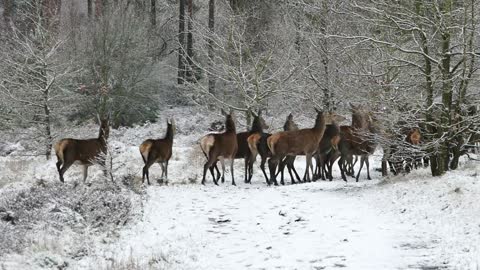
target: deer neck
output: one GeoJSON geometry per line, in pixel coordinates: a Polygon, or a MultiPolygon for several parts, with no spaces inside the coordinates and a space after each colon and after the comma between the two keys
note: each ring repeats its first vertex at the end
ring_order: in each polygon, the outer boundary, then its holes
{"type": "Polygon", "coordinates": [[[236,130],[235,125],[233,121],[234,120],[227,120],[226,123],[226,133],[236,133],[236,130]]]}
{"type": "Polygon", "coordinates": [[[252,125],[252,129],[251,127],[250,133],[262,133],[263,131],[263,130],[262,126],[260,122],[257,118],[253,121],[252,125]]]}
{"type": "Polygon", "coordinates": [[[169,126],[167,129],[166,133],[165,138],[166,139],[170,141],[173,141],[174,134],[173,127],[169,126]]]}
{"type": "Polygon", "coordinates": [[[326,129],[326,122],[322,120],[318,121],[317,121],[315,125],[312,129],[317,137],[317,140],[320,141],[323,136],[324,133],[326,129]]]}

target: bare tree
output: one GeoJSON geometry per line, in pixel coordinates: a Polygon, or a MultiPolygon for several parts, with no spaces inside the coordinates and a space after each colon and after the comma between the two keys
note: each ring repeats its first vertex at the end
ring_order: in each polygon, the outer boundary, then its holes
{"type": "Polygon", "coordinates": [[[36,138],[43,143],[45,156],[49,160],[53,140],[52,127],[53,119],[58,112],[55,107],[62,101],[62,81],[74,72],[71,63],[60,57],[61,51],[66,40],[57,33],[59,9],[55,4],[60,4],[53,1],[34,1],[20,10],[22,16],[26,18],[32,26],[33,31],[22,31],[14,26],[10,38],[10,42],[2,57],[5,64],[1,70],[2,78],[0,86],[0,94],[2,98],[8,105],[8,112],[7,123],[13,127],[24,126],[30,126],[36,138]]]}
{"type": "Polygon", "coordinates": [[[184,49],[185,47],[185,6],[186,0],[180,0],[179,3],[179,20],[178,39],[179,43],[178,54],[178,70],[177,83],[182,85],[185,81],[186,76],[185,72],[186,68],[185,53],[184,49]]]}
{"type": "MultiPolygon", "coordinates": [[[[209,0],[208,30],[210,34],[209,33],[208,42],[208,61],[209,69],[212,69],[214,64],[214,48],[213,39],[209,36],[214,33],[215,33],[215,0],[209,0]]],[[[215,95],[215,78],[212,74],[208,75],[208,92],[213,95],[215,95]]]]}

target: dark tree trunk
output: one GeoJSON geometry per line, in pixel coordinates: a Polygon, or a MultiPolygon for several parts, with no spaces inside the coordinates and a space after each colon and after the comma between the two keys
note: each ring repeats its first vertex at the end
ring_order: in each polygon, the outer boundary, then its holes
{"type": "Polygon", "coordinates": [[[185,81],[185,55],[184,51],[185,47],[185,1],[187,0],[180,0],[179,7],[179,33],[178,37],[179,41],[178,58],[178,72],[177,83],[182,85],[185,81]]]}
{"type": "Polygon", "coordinates": [[[156,0],[151,0],[151,4],[150,17],[152,26],[155,26],[156,24],[156,0]]]}
{"type": "Polygon", "coordinates": [[[187,58],[188,66],[186,70],[186,77],[189,82],[193,82],[194,80],[194,76],[195,70],[193,60],[193,6],[193,0],[187,0],[188,19],[187,22],[187,46],[186,50],[187,54],[187,58]]]}
{"type": "MultiPolygon", "coordinates": [[[[208,42],[208,50],[209,66],[210,70],[212,70],[214,63],[214,55],[213,42],[212,38],[215,31],[215,0],[209,0],[209,14],[208,27],[210,32],[210,36],[208,42]]],[[[215,80],[214,76],[210,73],[209,75],[208,73],[208,87],[209,93],[214,94],[215,94],[215,80]]]]}
{"type": "Polygon", "coordinates": [[[14,8],[14,0],[4,0],[4,8],[3,15],[5,23],[5,24],[7,27],[9,26],[12,19],[14,8]]]}
{"type": "Polygon", "coordinates": [[[88,17],[91,18],[93,13],[93,5],[92,0],[87,0],[87,9],[88,17]]]}
{"type": "Polygon", "coordinates": [[[101,17],[104,11],[104,0],[95,0],[95,13],[96,17],[101,17]]]}

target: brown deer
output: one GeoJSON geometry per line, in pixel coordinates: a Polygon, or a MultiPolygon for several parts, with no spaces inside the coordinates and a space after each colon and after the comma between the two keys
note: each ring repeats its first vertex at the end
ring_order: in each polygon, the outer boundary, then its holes
{"type": "MultiPolygon", "coordinates": [[[[205,136],[201,139],[201,145],[202,151],[207,155],[207,161],[204,166],[203,176],[202,180],[202,184],[205,184],[205,178],[207,170],[213,171],[213,168],[218,159],[223,163],[225,159],[229,159],[231,163],[230,165],[232,178],[232,185],[236,185],[234,179],[234,167],[233,169],[234,160],[238,147],[236,135],[236,130],[232,110],[229,115],[222,111],[222,113],[226,115],[226,119],[225,124],[226,130],[222,133],[212,133],[205,136]]],[[[217,179],[214,177],[213,182],[218,185],[217,179]]],[[[225,170],[223,165],[223,175],[225,170]]]]}
{"type": "Polygon", "coordinates": [[[105,176],[106,175],[105,158],[107,151],[107,142],[109,135],[109,118],[99,118],[100,128],[98,138],[81,140],[68,138],[62,139],[56,143],[54,147],[57,158],[56,166],[59,173],[60,181],[64,183],[64,174],[74,162],[79,162],[83,167],[83,180],[85,183],[88,173],[88,167],[96,163],[100,164],[103,168],[105,176]]]}
{"type": "Polygon", "coordinates": [[[276,186],[278,184],[275,178],[275,171],[280,161],[287,156],[306,155],[306,169],[304,177],[304,181],[311,181],[309,170],[312,169],[313,173],[312,157],[318,148],[318,145],[323,136],[326,126],[326,115],[322,112],[316,109],[317,115],[314,128],[308,129],[302,129],[294,131],[289,131],[279,132],[272,135],[267,139],[267,144],[272,154],[272,156],[269,161],[269,165],[271,178],[270,181],[273,181],[276,186]]]}
{"type": "MultiPolygon", "coordinates": [[[[287,167],[289,174],[291,178],[291,184],[295,184],[296,183],[293,176],[292,171],[293,171],[295,175],[298,182],[301,182],[301,180],[295,168],[294,169],[294,164],[296,157],[297,156],[287,156],[282,160],[280,161],[279,168],[275,175],[277,177],[279,173],[281,176],[280,184],[284,185],[284,170],[285,166],[287,167]]],[[[293,121],[293,117],[292,114],[289,114],[283,128],[284,128],[284,131],[294,131],[299,129],[297,124],[293,121]]]]}
{"type": "Polygon", "coordinates": [[[356,179],[357,183],[363,166],[363,164],[366,164],[367,170],[367,179],[371,180],[369,172],[369,163],[368,156],[374,153],[377,145],[378,144],[367,135],[377,133],[377,132],[373,117],[370,113],[362,112],[359,107],[357,107],[351,104],[352,114],[352,126],[343,128],[341,128],[341,139],[339,145],[339,150],[341,155],[338,164],[340,168],[343,181],[347,181],[345,175],[348,163],[352,163],[353,156],[360,156],[360,166],[356,179]]]}
{"type": "Polygon", "coordinates": [[[327,125],[323,136],[320,142],[318,150],[315,155],[316,163],[316,172],[314,178],[319,179],[326,180],[326,176],[332,182],[332,167],[328,160],[330,154],[338,150],[338,145],[340,141],[340,127],[334,122],[331,124],[327,125]]]}
{"type": "MultiPolygon", "coordinates": [[[[328,118],[331,123],[326,125],[326,128],[319,145],[319,149],[316,151],[315,156],[316,160],[320,152],[325,154],[331,151],[331,149],[337,149],[337,146],[340,139],[339,130],[338,125],[335,123],[345,120],[345,117],[336,114],[332,112],[328,112],[328,118]]],[[[299,182],[300,182],[300,179],[294,168],[295,157],[287,156],[281,163],[279,167],[282,172],[281,184],[283,185],[283,167],[286,165],[289,170],[290,176],[292,177],[290,170],[291,167],[295,173],[299,182]]],[[[317,178],[314,171],[312,171],[312,177],[315,181],[317,178]]],[[[317,159],[317,168],[319,162],[317,159]]]]}
{"type": "MultiPolygon", "coordinates": [[[[253,162],[251,162],[252,157],[251,152],[249,148],[247,139],[251,135],[255,133],[263,133],[263,129],[268,129],[268,126],[262,116],[262,112],[260,109],[257,114],[252,113],[254,117],[251,128],[249,131],[238,133],[236,137],[237,140],[238,149],[234,159],[244,159],[245,169],[244,168],[245,174],[244,182],[248,184],[253,175],[253,162]]],[[[216,162],[210,170],[213,178],[215,178],[213,171],[213,169],[216,169],[218,176],[216,177],[217,181],[220,179],[220,174],[216,162]]],[[[224,175],[221,176],[222,184],[224,181],[224,175]]],[[[222,169],[224,165],[222,162],[222,169]]],[[[202,140],[206,139],[204,137],[202,140]]]]}
{"type": "Polygon", "coordinates": [[[248,184],[253,175],[253,162],[251,162],[252,156],[248,143],[248,137],[253,134],[262,134],[264,129],[268,129],[268,126],[265,121],[262,117],[262,112],[260,109],[257,114],[253,114],[254,116],[251,129],[246,132],[242,132],[237,134],[237,139],[238,149],[236,154],[235,159],[239,159],[243,158],[245,162],[244,161],[245,167],[245,175],[244,182],[248,184]]]}
{"type": "MultiPolygon", "coordinates": [[[[258,154],[260,154],[261,158],[261,162],[260,167],[264,175],[267,184],[270,185],[270,182],[265,170],[265,165],[267,158],[271,158],[271,152],[268,147],[267,140],[271,135],[270,133],[263,133],[257,132],[248,137],[247,139],[250,151],[251,151],[250,166],[252,166],[255,161],[258,154]]],[[[298,130],[298,126],[294,123],[293,119],[293,115],[290,113],[287,117],[286,121],[284,125],[284,131],[298,130]]],[[[293,167],[288,167],[291,178],[294,184],[293,177],[291,171],[293,170],[299,180],[299,177],[294,167],[293,167]]],[[[283,181],[283,171],[282,173],[282,183],[283,181]]],[[[250,176],[249,183],[252,181],[250,176]]]]}
{"type": "Polygon", "coordinates": [[[174,119],[169,119],[171,120],[167,120],[167,128],[165,137],[161,139],[148,139],[143,142],[139,147],[140,153],[145,164],[142,171],[142,182],[143,184],[146,176],[148,185],[150,185],[149,174],[149,168],[155,163],[159,163],[162,169],[162,173],[161,178],[165,175],[166,182],[168,185],[168,164],[170,159],[172,155],[172,151],[174,135],[175,131],[175,124],[174,119]]]}

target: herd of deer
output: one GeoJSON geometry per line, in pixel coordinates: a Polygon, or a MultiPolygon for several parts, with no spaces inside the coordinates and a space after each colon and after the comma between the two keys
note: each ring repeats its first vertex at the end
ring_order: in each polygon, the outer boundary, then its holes
{"type": "MultiPolygon", "coordinates": [[[[377,121],[372,113],[360,107],[351,104],[352,122],[350,126],[339,126],[338,123],[346,118],[331,112],[323,112],[316,109],[317,116],[313,127],[301,129],[294,123],[292,113],[287,118],[284,127],[284,131],[271,134],[263,131],[268,128],[260,112],[255,113],[251,129],[245,132],[236,133],[235,122],[233,113],[221,112],[225,117],[225,131],[220,133],[211,133],[201,138],[200,146],[207,160],[203,168],[202,184],[205,184],[207,171],[209,171],[216,186],[221,177],[222,184],[225,179],[225,160],[229,160],[232,180],[234,186],[234,159],[244,159],[245,165],[245,183],[251,183],[253,172],[253,164],[259,154],[261,158],[260,167],[268,185],[278,185],[277,176],[281,173],[280,182],[284,186],[284,168],[287,167],[292,183],[314,181],[321,178],[332,180],[332,167],[337,159],[343,181],[347,181],[346,175],[354,177],[354,166],[358,156],[360,160],[360,169],[355,177],[358,182],[361,171],[365,163],[367,170],[367,179],[371,180],[369,170],[369,156],[375,151],[377,144],[369,135],[379,133],[377,121]],[[306,156],[306,170],[301,180],[294,166],[295,156],[306,156]],[[269,176],[264,168],[268,159],[269,176]],[[219,160],[222,167],[222,174],[218,169],[217,164],[219,160]],[[316,159],[316,167],[313,166],[312,158],[316,159]]],[[[56,164],[61,182],[64,182],[64,174],[73,163],[78,162],[83,166],[83,181],[87,179],[88,167],[96,163],[102,165],[106,174],[105,161],[109,131],[109,118],[99,119],[100,129],[98,138],[85,140],[71,139],[61,139],[54,147],[58,160],[56,164]]],[[[142,184],[146,178],[149,185],[149,168],[155,163],[159,163],[162,169],[162,178],[168,179],[168,164],[171,157],[175,130],[174,119],[169,119],[165,137],[161,139],[148,139],[139,146],[140,153],[145,164],[142,171],[142,184]]],[[[420,141],[418,129],[410,131],[406,140],[414,144],[420,141]]]]}

